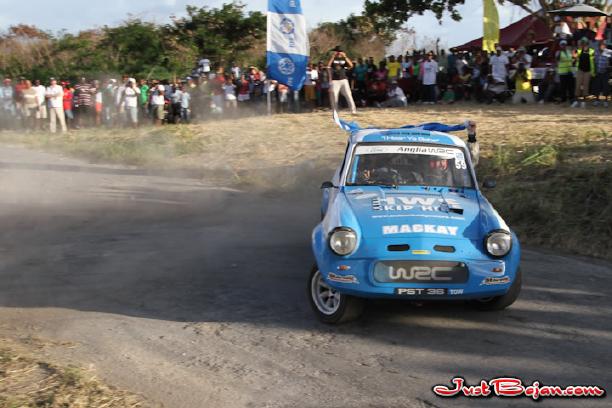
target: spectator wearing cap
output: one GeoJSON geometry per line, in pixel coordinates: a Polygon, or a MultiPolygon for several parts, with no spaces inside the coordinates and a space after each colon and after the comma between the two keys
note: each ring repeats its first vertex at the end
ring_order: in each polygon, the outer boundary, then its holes
{"type": "Polygon", "coordinates": [[[555,70],[552,66],[552,64],[547,64],[547,66],[544,77],[540,82],[538,86],[538,103],[543,104],[546,102],[550,102],[553,100],[556,90],[558,89],[556,79],[556,74],[555,70]]]}
{"type": "Polygon", "coordinates": [[[48,102],[49,107],[50,129],[51,133],[56,133],[57,122],[59,121],[62,132],[66,133],[67,129],[64,110],[64,91],[62,86],[58,85],[56,78],[50,78],[50,85],[45,90],[45,97],[48,102]]]}
{"type": "Polygon", "coordinates": [[[591,77],[595,77],[595,69],[594,50],[590,47],[588,38],[584,37],[580,41],[580,49],[575,53],[576,65],[577,68],[576,73],[576,84],[575,95],[576,99],[572,105],[572,107],[586,107],[585,99],[589,94],[589,89],[591,77]]]}
{"type": "Polygon", "coordinates": [[[609,84],[609,75],[608,70],[610,66],[610,62],[612,61],[612,51],[606,48],[606,45],[604,41],[600,41],[594,57],[596,73],[593,86],[595,95],[597,99],[594,103],[595,107],[599,105],[599,96],[603,95],[604,99],[603,106],[608,108],[609,84]]]}
{"type": "Polygon", "coordinates": [[[389,88],[387,92],[387,99],[381,103],[377,103],[377,107],[403,107],[407,106],[407,98],[405,94],[402,89],[398,85],[397,80],[392,80],[389,88]]]}
{"type": "Polygon", "coordinates": [[[502,48],[498,45],[496,48],[496,54],[491,57],[489,63],[491,67],[491,72],[493,79],[497,82],[506,82],[508,74],[508,69],[509,61],[507,56],[502,53],[502,48]]]}
{"type": "Polygon", "coordinates": [[[522,63],[525,67],[526,69],[530,69],[532,64],[532,56],[528,54],[525,47],[520,47],[517,51],[516,56],[515,54],[514,62],[518,68],[518,64],[522,63]]]}
{"type": "Polygon", "coordinates": [[[559,76],[560,95],[562,102],[568,101],[571,103],[574,98],[574,82],[573,69],[574,57],[572,52],[569,48],[566,40],[561,40],[559,44],[560,49],[556,52],[555,58],[557,62],[557,73],[559,76]]]}

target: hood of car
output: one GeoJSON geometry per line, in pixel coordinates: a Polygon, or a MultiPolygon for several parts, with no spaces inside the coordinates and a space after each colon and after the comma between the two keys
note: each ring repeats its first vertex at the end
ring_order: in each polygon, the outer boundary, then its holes
{"type": "Polygon", "coordinates": [[[388,237],[431,237],[465,239],[476,239],[482,236],[480,221],[480,207],[475,190],[461,191],[444,188],[413,190],[373,187],[355,188],[345,189],[344,194],[359,224],[363,236],[367,238],[388,237]]]}

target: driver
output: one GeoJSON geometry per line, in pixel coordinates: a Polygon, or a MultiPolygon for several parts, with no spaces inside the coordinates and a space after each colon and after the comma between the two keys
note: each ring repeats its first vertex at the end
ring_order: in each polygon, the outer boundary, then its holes
{"type": "Polygon", "coordinates": [[[364,165],[362,169],[359,173],[359,182],[367,184],[388,183],[397,184],[399,174],[396,170],[387,166],[387,160],[383,160],[383,155],[375,154],[365,155],[364,165]]]}
{"type": "Polygon", "coordinates": [[[452,176],[451,172],[449,168],[449,160],[444,158],[439,157],[435,157],[429,160],[429,169],[428,174],[431,184],[441,186],[452,186],[452,176]]]}

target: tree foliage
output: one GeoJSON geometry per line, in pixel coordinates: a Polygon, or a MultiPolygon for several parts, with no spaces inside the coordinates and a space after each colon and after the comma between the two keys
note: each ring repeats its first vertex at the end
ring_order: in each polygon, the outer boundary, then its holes
{"type": "Polygon", "coordinates": [[[50,76],[74,79],[80,76],[94,77],[104,74],[114,75],[127,74],[133,76],[171,78],[189,73],[199,57],[205,56],[219,64],[253,57],[254,49],[263,54],[265,50],[266,17],[260,12],[245,13],[243,4],[234,2],[214,8],[188,6],[186,17],[174,18],[169,24],[159,25],[131,17],[118,26],[84,31],[75,34],[63,32],[54,35],[29,25],[15,25],[0,33],[0,74],[44,79],[50,76]]]}
{"type": "MultiPolygon", "coordinates": [[[[461,20],[461,16],[458,10],[458,6],[464,4],[466,0],[434,0],[430,1],[418,0],[365,0],[364,7],[364,16],[373,21],[376,30],[396,30],[401,28],[405,22],[415,15],[422,15],[426,12],[432,12],[438,20],[442,19],[444,13],[448,13],[452,19],[457,21],[461,20]]],[[[498,0],[500,4],[510,3],[521,8],[529,13],[533,13],[539,10],[549,11],[571,5],[580,1],[562,0],[498,0]],[[534,2],[538,7],[533,7],[534,2]]],[[[610,0],[584,0],[580,2],[594,6],[602,10],[610,8],[610,0]]]]}

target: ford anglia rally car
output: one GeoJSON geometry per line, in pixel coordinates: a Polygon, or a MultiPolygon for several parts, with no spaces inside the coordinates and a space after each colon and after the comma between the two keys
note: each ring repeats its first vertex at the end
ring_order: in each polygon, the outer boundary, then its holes
{"type": "MultiPolygon", "coordinates": [[[[338,323],[358,317],[363,309],[365,298],[388,298],[418,300],[464,300],[481,310],[500,310],[512,304],[517,298],[521,289],[520,248],[517,238],[479,190],[468,147],[461,139],[446,132],[465,129],[465,125],[448,126],[435,123],[394,129],[362,129],[353,123],[346,123],[336,118],[337,123],[350,134],[344,159],[330,182],[323,183],[322,220],[312,232],[312,246],[316,261],[310,275],[308,286],[309,298],[313,309],[320,319],[328,323],[338,323]]],[[[493,180],[486,180],[483,187],[494,188],[493,180]]]]}

